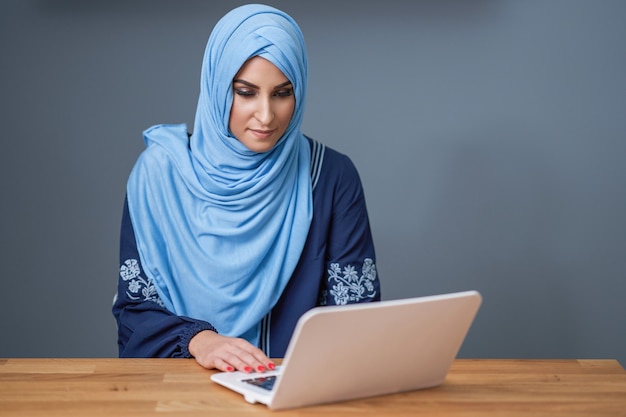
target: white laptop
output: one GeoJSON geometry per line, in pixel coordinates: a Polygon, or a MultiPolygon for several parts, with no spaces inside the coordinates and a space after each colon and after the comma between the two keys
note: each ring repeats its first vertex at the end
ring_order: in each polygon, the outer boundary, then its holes
{"type": "Polygon", "coordinates": [[[456,293],[415,298],[338,306],[317,307],[304,314],[298,322],[282,363],[276,370],[263,373],[221,372],[211,375],[212,380],[243,395],[248,402],[265,404],[272,409],[293,408],[433,387],[441,384],[458,352],[482,301],[481,295],[476,290],[456,293]]]}

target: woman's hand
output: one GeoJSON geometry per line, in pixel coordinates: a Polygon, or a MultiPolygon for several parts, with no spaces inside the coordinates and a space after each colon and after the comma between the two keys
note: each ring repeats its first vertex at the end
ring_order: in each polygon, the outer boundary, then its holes
{"type": "Polygon", "coordinates": [[[275,365],[261,350],[254,346],[244,339],[229,337],[220,335],[212,331],[206,330],[198,333],[191,339],[188,347],[190,352],[195,358],[198,363],[205,368],[231,372],[237,370],[249,373],[254,371],[261,372],[274,369],[275,365]]]}

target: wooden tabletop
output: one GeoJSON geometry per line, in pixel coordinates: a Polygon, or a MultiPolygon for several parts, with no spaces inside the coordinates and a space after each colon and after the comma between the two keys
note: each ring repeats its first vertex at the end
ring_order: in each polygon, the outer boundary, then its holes
{"type": "Polygon", "coordinates": [[[0,359],[0,416],[112,416],[116,417],[129,416],[326,416],[481,416],[496,415],[519,416],[626,416],[626,372],[616,360],[498,360],[494,359],[456,360],[444,384],[436,388],[313,407],[282,411],[271,411],[262,405],[246,403],[241,396],[213,383],[209,378],[212,372],[202,368],[190,359],[0,359]]]}

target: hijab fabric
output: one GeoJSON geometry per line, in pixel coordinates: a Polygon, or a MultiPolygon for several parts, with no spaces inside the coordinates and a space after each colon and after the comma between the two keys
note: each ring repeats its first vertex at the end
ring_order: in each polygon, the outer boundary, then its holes
{"type": "Polygon", "coordinates": [[[309,144],[301,132],[307,78],[307,58],[302,34],[294,19],[279,10],[264,5],[247,5],[232,10],[218,22],[208,40],[202,66],[200,91],[193,132],[188,140],[186,125],[157,125],[143,132],[147,148],[139,158],[130,176],[127,189],[129,210],[144,271],[154,282],[158,293],[166,308],[176,314],[210,322],[221,334],[244,338],[258,345],[260,322],[278,300],[296,266],[305,243],[312,216],[309,144]],[[253,56],[260,56],[275,64],[292,83],[296,101],[294,112],[287,130],[272,149],[263,153],[251,152],[233,136],[228,127],[230,110],[233,101],[232,80],[243,64],[253,56]]]}

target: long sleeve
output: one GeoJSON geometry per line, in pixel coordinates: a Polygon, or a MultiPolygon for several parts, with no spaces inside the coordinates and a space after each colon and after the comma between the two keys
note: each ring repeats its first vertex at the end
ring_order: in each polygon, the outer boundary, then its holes
{"type": "Polygon", "coordinates": [[[343,304],[374,301],[380,301],[380,284],[376,268],[376,258],[363,189],[356,167],[347,156],[327,150],[324,163],[332,174],[334,184],[326,201],[330,202],[331,217],[329,224],[326,252],[326,278],[322,281],[321,304],[343,304]]]}
{"type": "Polygon", "coordinates": [[[215,330],[213,326],[207,322],[186,317],[177,316],[164,308],[153,283],[145,274],[142,268],[127,204],[125,201],[122,222],[120,240],[120,271],[118,279],[118,289],[112,310],[113,314],[117,320],[119,357],[191,357],[188,348],[189,340],[202,330],[215,330]]]}

